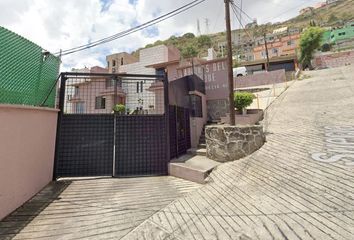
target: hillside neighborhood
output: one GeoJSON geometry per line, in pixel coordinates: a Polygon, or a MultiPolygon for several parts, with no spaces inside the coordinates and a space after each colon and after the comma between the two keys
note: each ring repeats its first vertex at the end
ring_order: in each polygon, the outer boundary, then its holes
{"type": "Polygon", "coordinates": [[[319,239],[354,240],[354,112],[354,4],[354,0],[292,1],[251,2],[240,0],[184,0],[179,3],[150,0],[87,0],[79,14],[73,7],[77,2],[64,0],[59,5],[54,1],[24,0],[22,7],[8,0],[0,4],[8,10],[0,20],[0,239],[109,239],[136,240],[145,239],[286,240],[319,239]],[[45,49],[41,44],[50,43],[51,51],[45,49]],[[274,9],[270,19],[267,10],[274,9]]]}

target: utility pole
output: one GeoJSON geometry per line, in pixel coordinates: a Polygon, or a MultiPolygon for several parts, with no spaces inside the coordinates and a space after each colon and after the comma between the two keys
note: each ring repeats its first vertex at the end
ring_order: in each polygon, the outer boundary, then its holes
{"type": "Polygon", "coordinates": [[[265,47],[266,55],[267,63],[266,61],[266,65],[265,67],[267,72],[269,69],[269,55],[267,43],[266,37],[266,33],[265,31],[263,36],[264,38],[265,47]]]}
{"type": "Polygon", "coordinates": [[[225,4],[225,15],[226,21],[227,41],[227,48],[228,54],[227,58],[228,74],[229,95],[229,103],[230,121],[230,125],[233,126],[235,125],[235,117],[234,96],[234,88],[233,69],[233,65],[232,48],[231,33],[230,12],[230,4],[234,0],[224,0],[225,4]]]}
{"type": "Polygon", "coordinates": [[[198,18],[197,21],[197,31],[199,37],[201,35],[200,22],[198,18]]]}
{"type": "Polygon", "coordinates": [[[205,18],[206,34],[209,34],[209,24],[210,26],[209,19],[208,18],[205,18]]]}

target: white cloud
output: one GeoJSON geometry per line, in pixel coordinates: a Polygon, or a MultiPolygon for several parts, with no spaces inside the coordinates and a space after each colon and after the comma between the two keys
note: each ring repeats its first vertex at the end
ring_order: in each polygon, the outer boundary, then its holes
{"type": "MultiPolygon", "coordinates": [[[[152,19],[158,15],[168,12],[187,3],[192,0],[135,0],[133,5],[130,0],[28,0],[0,0],[0,7],[3,11],[0,16],[0,25],[5,27],[27,38],[48,50],[53,52],[78,46],[116,33],[130,28],[138,23],[142,23],[152,19]],[[106,9],[102,11],[103,2],[112,4],[106,4],[106,9]]],[[[64,70],[68,70],[67,68],[99,65],[104,66],[105,55],[115,52],[124,51],[131,51],[160,39],[164,39],[176,34],[180,34],[188,32],[197,32],[197,20],[199,18],[202,32],[206,33],[205,18],[209,18],[209,32],[224,31],[224,0],[209,0],[196,7],[171,19],[159,23],[154,30],[154,34],[147,34],[147,32],[138,32],[110,43],[78,53],[63,57],[64,70]]],[[[247,1],[243,0],[243,9],[252,17],[257,17],[260,22],[284,20],[296,14],[300,8],[312,1],[290,0],[286,1],[274,0],[255,0],[247,1]]],[[[244,15],[245,22],[250,20],[244,15]]],[[[240,6],[240,0],[235,1],[240,6]]],[[[239,26],[235,22],[234,27],[239,26]]]]}

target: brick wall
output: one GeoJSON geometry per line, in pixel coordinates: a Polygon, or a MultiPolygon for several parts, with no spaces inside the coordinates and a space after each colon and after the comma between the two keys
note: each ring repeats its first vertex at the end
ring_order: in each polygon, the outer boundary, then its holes
{"type": "Polygon", "coordinates": [[[314,60],[313,61],[313,66],[317,68],[331,68],[343,66],[351,64],[354,64],[354,51],[346,51],[348,52],[343,52],[327,54],[326,55],[316,56],[314,60]]]}

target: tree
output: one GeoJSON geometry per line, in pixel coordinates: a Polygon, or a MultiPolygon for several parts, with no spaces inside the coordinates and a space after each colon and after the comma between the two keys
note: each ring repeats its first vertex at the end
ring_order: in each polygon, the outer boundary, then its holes
{"type": "Polygon", "coordinates": [[[315,20],[310,20],[310,27],[316,27],[316,23],[315,20]]]}
{"type": "Polygon", "coordinates": [[[303,68],[310,67],[311,67],[311,60],[313,59],[313,55],[316,50],[320,47],[321,40],[323,33],[323,29],[319,27],[309,27],[301,34],[300,43],[300,54],[301,54],[300,59],[300,63],[301,63],[303,68]]]}
{"type": "Polygon", "coordinates": [[[240,66],[239,62],[238,61],[234,59],[233,62],[233,68],[236,68],[240,66]]]}
{"type": "Polygon", "coordinates": [[[197,56],[198,52],[197,48],[194,45],[190,44],[183,48],[181,52],[182,52],[183,59],[184,58],[192,58],[197,56]]]}
{"type": "Polygon", "coordinates": [[[321,47],[321,51],[323,52],[327,52],[330,51],[332,46],[328,43],[324,43],[321,47]]]}
{"type": "Polygon", "coordinates": [[[202,48],[203,47],[209,47],[207,48],[211,47],[212,43],[212,41],[210,37],[206,35],[202,35],[198,37],[197,40],[198,47],[202,48]]]}
{"type": "Polygon", "coordinates": [[[338,17],[333,14],[331,14],[328,19],[328,23],[333,23],[337,21],[338,21],[338,17]]]}
{"type": "Polygon", "coordinates": [[[195,35],[192,33],[187,33],[182,36],[185,38],[195,38],[195,35]]]}

